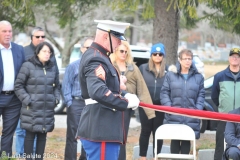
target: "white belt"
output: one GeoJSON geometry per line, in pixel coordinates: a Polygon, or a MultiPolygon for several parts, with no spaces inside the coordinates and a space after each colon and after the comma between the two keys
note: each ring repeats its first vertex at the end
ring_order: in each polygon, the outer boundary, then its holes
{"type": "Polygon", "coordinates": [[[97,101],[90,98],[89,99],[85,99],[85,103],[86,105],[91,104],[99,103],[97,101]]]}

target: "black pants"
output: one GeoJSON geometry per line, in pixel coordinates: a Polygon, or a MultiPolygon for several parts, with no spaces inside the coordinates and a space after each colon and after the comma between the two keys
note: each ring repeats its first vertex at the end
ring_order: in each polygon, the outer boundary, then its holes
{"type": "Polygon", "coordinates": [[[217,123],[216,139],[216,144],[214,156],[214,160],[221,160],[222,158],[222,156],[224,152],[224,134],[226,123],[227,122],[219,121],[217,123]]]}
{"type": "MultiPolygon", "coordinates": [[[[145,112],[142,108],[139,107],[139,113],[141,125],[141,130],[139,142],[140,150],[140,156],[142,157],[146,157],[149,143],[149,138],[152,132],[153,136],[153,156],[154,154],[155,143],[154,145],[155,138],[155,134],[156,130],[159,126],[163,124],[164,117],[164,113],[162,112],[155,111],[156,117],[154,118],[149,120],[145,112]]],[[[160,153],[161,151],[162,146],[163,142],[162,140],[158,140],[157,145],[157,153],[160,153]]]]}
{"type": "MultiPolygon", "coordinates": [[[[78,126],[83,108],[84,108],[85,104],[84,100],[80,99],[73,99],[72,104],[71,106],[67,108],[67,130],[65,150],[65,154],[64,159],[67,160],[76,160],[77,158],[77,142],[76,135],[78,126]]],[[[81,154],[79,160],[86,160],[86,153],[82,146],[81,154]]]]}
{"type": "Polygon", "coordinates": [[[11,156],[12,154],[12,148],[13,136],[17,126],[19,117],[20,115],[21,103],[17,97],[16,98],[15,94],[9,95],[5,95],[0,93],[0,116],[2,116],[3,124],[2,128],[1,145],[1,149],[0,153],[1,155],[3,151],[7,153],[5,154],[11,156]]]}
{"type": "Polygon", "coordinates": [[[171,144],[170,147],[171,153],[178,154],[189,154],[190,152],[190,148],[191,144],[190,141],[178,140],[171,140],[171,144]]]}
{"type": "MultiPolygon", "coordinates": [[[[132,109],[126,109],[124,112],[124,127],[126,135],[125,136],[126,142],[127,140],[128,132],[129,128],[130,120],[133,113],[134,113],[132,109]]],[[[122,144],[124,145],[120,145],[120,149],[119,156],[118,160],[126,160],[126,144],[122,144]]]]}
{"type": "Polygon", "coordinates": [[[43,156],[45,148],[46,143],[46,139],[47,133],[33,132],[27,131],[26,129],[26,134],[24,142],[24,151],[26,155],[26,160],[33,160],[34,156],[35,156],[35,159],[36,160],[43,160],[43,156]],[[35,155],[34,155],[33,156],[33,151],[34,143],[35,135],[37,140],[36,143],[36,151],[35,155]]]}

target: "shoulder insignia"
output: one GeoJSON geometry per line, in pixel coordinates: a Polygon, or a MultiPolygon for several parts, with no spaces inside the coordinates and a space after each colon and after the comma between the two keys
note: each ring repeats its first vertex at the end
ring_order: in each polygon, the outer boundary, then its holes
{"type": "Polygon", "coordinates": [[[105,75],[106,75],[105,71],[101,65],[99,65],[95,70],[95,75],[101,79],[105,81],[105,75]]]}

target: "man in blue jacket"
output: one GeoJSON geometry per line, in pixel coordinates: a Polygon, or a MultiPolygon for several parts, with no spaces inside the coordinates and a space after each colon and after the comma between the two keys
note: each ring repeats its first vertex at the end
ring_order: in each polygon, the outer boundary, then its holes
{"type": "MultiPolygon", "coordinates": [[[[240,160],[240,123],[228,122],[226,123],[225,134],[225,140],[227,144],[226,148],[225,153],[223,156],[223,160],[227,160],[229,159],[236,160],[240,160]]],[[[240,115],[240,108],[238,108],[236,109],[229,112],[229,113],[233,114],[237,114],[240,115]]]]}
{"type": "MultiPolygon", "coordinates": [[[[75,137],[76,135],[78,125],[81,115],[83,109],[85,105],[85,103],[82,97],[81,96],[81,90],[79,80],[79,76],[78,72],[79,72],[80,59],[69,64],[66,69],[65,72],[62,84],[62,91],[64,99],[64,101],[68,108],[67,109],[67,133],[66,137],[65,154],[64,159],[67,160],[76,160],[77,154],[77,141],[75,137]]],[[[93,39],[92,38],[88,38],[83,41],[84,43],[81,44],[81,49],[80,49],[82,54],[89,48],[93,41],[93,39]]],[[[86,154],[82,146],[81,154],[79,160],[86,160],[86,154]]]]}
{"type": "Polygon", "coordinates": [[[0,116],[2,116],[3,122],[3,126],[1,140],[1,150],[0,155],[4,150],[8,156],[12,156],[12,145],[14,132],[18,123],[19,115],[20,117],[21,101],[17,97],[14,92],[14,83],[21,66],[25,60],[24,52],[23,47],[12,42],[11,43],[12,35],[12,27],[9,21],[0,21],[0,116]]]}
{"type": "MultiPolygon", "coordinates": [[[[212,88],[211,98],[215,104],[218,108],[219,113],[227,113],[232,110],[238,108],[240,105],[240,74],[239,70],[240,60],[240,49],[238,48],[234,48],[230,50],[229,57],[228,62],[229,60],[229,66],[224,70],[218,73],[214,76],[214,80],[212,88]]],[[[224,133],[226,122],[222,121],[218,121],[216,135],[216,145],[215,149],[214,160],[218,160],[222,159],[222,157],[224,150],[224,133]]]]}

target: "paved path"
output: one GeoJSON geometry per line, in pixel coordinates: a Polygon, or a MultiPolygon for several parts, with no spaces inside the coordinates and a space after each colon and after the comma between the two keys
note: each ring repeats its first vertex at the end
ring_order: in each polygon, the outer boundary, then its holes
{"type": "MultiPolygon", "coordinates": [[[[66,120],[66,116],[67,118],[66,114],[62,114],[60,115],[55,115],[55,128],[65,128],[67,127],[66,120]]],[[[130,128],[132,128],[140,126],[140,123],[136,121],[136,118],[134,117],[132,117],[130,123],[130,128]]],[[[204,133],[209,134],[215,134],[215,131],[207,131],[204,133]]],[[[0,127],[2,127],[2,120],[0,117],[0,127]]]]}
{"type": "MultiPolygon", "coordinates": [[[[66,128],[67,127],[66,120],[66,115],[55,115],[55,128],[66,128]]],[[[140,123],[136,121],[136,118],[131,118],[130,124],[130,128],[132,128],[140,126],[140,123]]]]}
{"type": "MultiPolygon", "coordinates": [[[[67,126],[66,120],[67,116],[64,114],[60,115],[55,115],[55,128],[66,128],[67,126]]],[[[136,118],[131,118],[130,127],[131,128],[132,128],[140,126],[140,123],[136,121],[136,118]]],[[[0,118],[0,127],[2,127],[2,118],[0,118]]]]}

